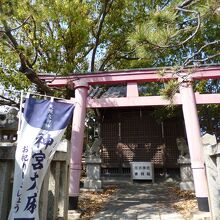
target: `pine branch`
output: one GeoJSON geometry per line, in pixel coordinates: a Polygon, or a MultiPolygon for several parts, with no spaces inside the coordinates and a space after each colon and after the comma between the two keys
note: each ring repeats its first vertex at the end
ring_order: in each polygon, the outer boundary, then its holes
{"type": "MultiPolygon", "coordinates": [[[[176,9],[180,11],[191,13],[192,13],[196,14],[197,24],[195,31],[187,38],[179,43],[174,45],[172,44],[170,44],[166,46],[164,46],[152,43],[152,42],[145,40],[146,42],[144,43],[147,43],[155,47],[156,48],[171,48],[183,46],[185,44],[193,38],[195,37],[195,36],[198,32],[201,26],[201,22],[200,13],[194,10],[190,10],[181,8],[182,7],[177,7],[176,9]]],[[[190,2],[192,2],[191,0],[190,2]]]]}
{"type": "MultiPolygon", "coordinates": [[[[197,20],[197,24],[195,30],[185,39],[180,42],[174,43],[170,43],[166,45],[162,45],[155,43],[152,42],[147,39],[141,40],[143,41],[139,44],[143,45],[147,44],[152,46],[155,49],[164,49],[180,47],[187,43],[189,41],[193,38],[195,37],[195,36],[198,32],[201,26],[201,19],[200,14],[198,11],[194,10],[187,9],[185,8],[189,6],[193,4],[191,3],[195,3],[198,1],[196,0],[186,0],[181,4],[177,6],[176,7],[177,13],[181,11],[181,12],[186,13],[190,13],[195,15],[195,18],[192,18],[197,20]]],[[[180,30],[172,36],[169,38],[172,39],[176,37],[176,35],[178,35],[182,33],[177,33],[181,31],[180,30]]],[[[194,27],[193,28],[194,30],[194,27]]]]}

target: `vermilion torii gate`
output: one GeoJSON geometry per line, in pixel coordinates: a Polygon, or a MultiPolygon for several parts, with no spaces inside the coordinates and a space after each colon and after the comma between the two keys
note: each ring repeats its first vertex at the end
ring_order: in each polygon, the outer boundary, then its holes
{"type": "Polygon", "coordinates": [[[60,76],[56,77],[52,76],[44,76],[40,77],[51,87],[60,87],[67,86],[75,90],[75,97],[73,100],[75,107],[72,128],[70,175],[70,186],[69,190],[70,202],[70,209],[76,209],[79,192],[79,186],[81,171],[81,165],[83,145],[84,128],[85,120],[86,108],[130,107],[139,106],[158,106],[169,105],[170,101],[164,99],[160,96],[151,96],[139,97],[138,92],[138,83],[149,82],[158,82],[162,79],[166,81],[170,80],[174,78],[182,82],[179,89],[180,93],[176,93],[173,100],[173,104],[178,105],[182,105],[183,114],[184,118],[187,137],[189,148],[194,181],[196,197],[197,197],[198,205],[200,211],[208,211],[208,190],[204,164],[199,121],[196,106],[198,104],[215,104],[220,103],[220,94],[201,94],[193,92],[192,83],[193,80],[215,79],[220,79],[220,66],[210,66],[194,69],[191,75],[189,69],[183,70],[178,76],[174,76],[169,68],[165,70],[165,74],[162,78],[157,74],[160,69],[150,69],[132,70],[105,72],[82,74],[76,74],[68,76],[60,76]],[[127,84],[127,97],[115,98],[107,98],[93,99],[88,97],[88,90],[91,85],[110,84],[121,84],[119,83],[127,84]]]}

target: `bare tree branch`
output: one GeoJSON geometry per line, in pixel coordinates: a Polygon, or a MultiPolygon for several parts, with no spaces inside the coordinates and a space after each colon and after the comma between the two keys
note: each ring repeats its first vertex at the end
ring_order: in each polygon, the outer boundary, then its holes
{"type": "Polygon", "coordinates": [[[194,60],[193,58],[198,55],[202,52],[202,50],[211,45],[212,45],[220,43],[220,40],[217,40],[206,44],[201,47],[200,48],[198,51],[189,57],[184,61],[183,66],[186,66],[195,61],[199,61],[198,60],[194,60]]]}
{"type": "Polygon", "coordinates": [[[119,59],[130,60],[138,60],[141,58],[135,57],[121,56],[117,56],[119,57],[115,57],[119,60],[119,59]]]}
{"type": "Polygon", "coordinates": [[[177,10],[183,11],[184,12],[195,13],[197,16],[197,26],[194,32],[186,39],[178,44],[178,46],[185,44],[187,42],[193,38],[197,33],[201,26],[201,24],[200,13],[196,11],[192,10],[185,9],[178,7],[177,6],[177,10]]]}
{"type": "Polygon", "coordinates": [[[210,56],[205,57],[207,58],[201,59],[195,59],[190,62],[191,64],[192,62],[199,63],[204,62],[214,58],[220,56],[220,53],[216,53],[218,54],[214,54],[210,56]]]}
{"type": "MultiPolygon", "coordinates": [[[[36,45],[34,46],[35,50],[35,57],[31,64],[31,67],[33,67],[37,60],[38,56],[38,49],[36,45]]],[[[34,18],[32,17],[34,25],[34,31],[33,29],[34,35],[34,40],[37,40],[36,31],[36,23],[34,18]]]]}
{"type": "MultiPolygon", "coordinates": [[[[29,16],[18,26],[14,28],[9,28],[11,29],[7,30],[8,31],[12,32],[19,29],[26,24],[27,24],[27,22],[31,17],[33,19],[32,15],[29,16]]],[[[0,33],[6,33],[6,30],[5,29],[4,31],[5,26],[4,24],[4,27],[0,27],[0,33]]]]}
{"type": "Polygon", "coordinates": [[[11,99],[5,97],[1,95],[0,96],[0,105],[11,105],[9,106],[13,105],[18,107],[19,105],[20,104],[11,99]]]}
{"type": "Polygon", "coordinates": [[[0,27],[0,37],[2,37],[5,33],[5,29],[4,31],[2,27],[0,27]]]}
{"type": "Polygon", "coordinates": [[[163,5],[160,10],[163,10],[170,2],[170,0],[167,0],[163,5]]]}
{"type": "Polygon", "coordinates": [[[105,67],[109,60],[112,55],[113,54],[108,54],[104,60],[103,61],[99,68],[99,71],[104,71],[105,67]]]}
{"type": "Polygon", "coordinates": [[[33,16],[31,15],[27,17],[20,25],[15,28],[9,29],[10,32],[12,32],[18,29],[19,29],[26,24],[28,23],[26,22],[30,19],[33,19],[33,16]]]}
{"type": "Polygon", "coordinates": [[[100,39],[101,33],[103,26],[105,18],[109,11],[114,0],[109,0],[105,1],[105,2],[103,6],[103,9],[100,15],[100,19],[97,32],[95,38],[95,45],[92,53],[91,64],[91,72],[94,72],[95,66],[95,58],[98,46],[99,46],[100,39]]]}
{"type": "Polygon", "coordinates": [[[185,0],[185,1],[181,3],[178,7],[181,8],[183,8],[190,5],[192,3],[196,1],[194,0],[185,0]]]}

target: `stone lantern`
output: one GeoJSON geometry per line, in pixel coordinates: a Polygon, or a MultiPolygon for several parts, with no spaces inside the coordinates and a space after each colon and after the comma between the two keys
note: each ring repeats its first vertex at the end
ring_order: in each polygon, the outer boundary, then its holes
{"type": "Polygon", "coordinates": [[[0,146],[6,147],[12,145],[12,143],[16,142],[17,138],[18,120],[18,116],[17,118],[18,113],[18,109],[14,107],[6,106],[0,106],[0,146]]]}

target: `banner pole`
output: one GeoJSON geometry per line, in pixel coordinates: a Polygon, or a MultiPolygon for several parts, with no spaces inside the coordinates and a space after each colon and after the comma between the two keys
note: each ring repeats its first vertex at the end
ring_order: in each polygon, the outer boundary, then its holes
{"type": "Polygon", "coordinates": [[[21,92],[20,99],[19,114],[18,123],[17,138],[17,143],[20,137],[21,122],[22,112],[22,107],[23,101],[24,91],[22,90],[21,92]]]}

